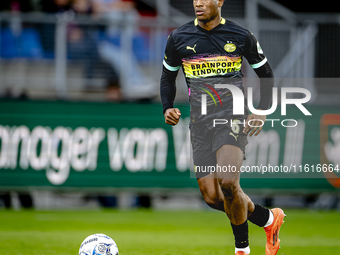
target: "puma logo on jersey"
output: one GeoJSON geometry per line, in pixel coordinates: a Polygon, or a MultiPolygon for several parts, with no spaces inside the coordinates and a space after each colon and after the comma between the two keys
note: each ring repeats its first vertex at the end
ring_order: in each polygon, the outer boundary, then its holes
{"type": "Polygon", "coordinates": [[[238,135],[236,135],[232,132],[230,132],[229,135],[233,136],[237,142],[238,135]]]}
{"type": "Polygon", "coordinates": [[[187,48],[186,49],[194,51],[196,54],[196,50],[195,49],[196,45],[195,43],[194,47],[187,46],[187,48]]]}

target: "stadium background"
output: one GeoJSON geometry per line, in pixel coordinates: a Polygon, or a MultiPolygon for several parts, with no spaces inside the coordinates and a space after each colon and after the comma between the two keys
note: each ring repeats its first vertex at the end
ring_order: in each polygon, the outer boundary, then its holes
{"type": "MultiPolygon", "coordinates": [[[[93,231],[113,233],[119,239],[125,254],[140,254],[155,244],[157,252],[185,254],[184,243],[172,250],[170,243],[160,242],[159,246],[151,241],[162,226],[184,231],[202,217],[211,217],[211,210],[204,204],[190,170],[191,165],[187,123],[189,109],[185,82],[182,72],[178,76],[176,104],[183,112],[183,119],[175,129],[165,125],[159,96],[159,83],[166,40],[171,30],[195,18],[191,1],[169,0],[108,1],[96,0],[7,0],[0,3],[0,224],[0,243],[9,249],[17,235],[22,245],[0,254],[38,254],[61,254],[57,247],[51,252],[42,253],[37,247],[29,245],[31,238],[41,240],[41,236],[29,235],[36,231],[49,233],[44,241],[51,245],[54,231],[58,231],[58,219],[69,237],[75,228],[82,228],[66,243],[71,246],[63,249],[64,254],[75,254],[79,242],[93,231]],[[138,239],[139,224],[136,231],[134,223],[138,221],[148,226],[149,239],[138,239]],[[71,213],[59,212],[60,209],[87,211],[75,225],[68,225],[75,216],[71,213]],[[116,220],[129,223],[117,226],[114,221],[105,226],[104,222],[109,222],[110,212],[92,211],[103,208],[113,208],[116,220]],[[121,211],[122,209],[149,208],[156,214],[149,213],[121,211]],[[103,221],[95,220],[88,228],[80,226],[90,218],[98,218],[103,221]],[[128,245],[129,235],[137,239],[135,246],[128,245]],[[193,216],[190,220],[182,210],[190,210],[193,216]],[[160,228],[151,224],[153,216],[160,228]],[[47,221],[48,225],[41,225],[39,221],[47,221]],[[132,232],[124,232],[125,227],[132,232]]],[[[306,117],[296,108],[289,109],[287,119],[299,119],[299,128],[293,129],[266,125],[260,137],[250,140],[245,165],[295,165],[340,164],[339,76],[340,72],[340,13],[330,6],[300,8],[286,1],[260,0],[226,0],[221,15],[246,27],[256,35],[275,73],[277,87],[304,87],[311,91],[312,98],[307,107],[314,116],[306,117]]],[[[336,176],[327,179],[323,173],[309,175],[303,174],[243,175],[242,184],[253,200],[267,206],[291,208],[292,222],[298,222],[303,230],[308,220],[319,219],[302,245],[294,242],[303,232],[296,233],[287,226],[287,232],[293,234],[287,243],[294,252],[297,247],[321,246],[323,255],[327,246],[334,255],[340,248],[334,244],[339,236],[330,233],[339,226],[335,220],[340,209],[338,194],[339,183],[336,176]],[[325,231],[312,235],[319,225],[325,226],[325,231]]],[[[245,82],[254,87],[255,102],[259,96],[259,88],[255,73],[244,64],[245,82]]],[[[215,233],[208,231],[208,222],[201,228],[212,235],[200,252],[207,254],[220,254],[220,250],[211,247],[215,233]]],[[[221,249],[232,249],[232,239],[225,243],[218,238],[221,249]]],[[[163,235],[175,242],[181,242],[178,237],[163,235]]],[[[272,118],[282,119],[278,112],[272,118]]],[[[201,246],[190,244],[193,250],[201,246]]],[[[286,249],[286,254],[297,254],[286,249]]]]}

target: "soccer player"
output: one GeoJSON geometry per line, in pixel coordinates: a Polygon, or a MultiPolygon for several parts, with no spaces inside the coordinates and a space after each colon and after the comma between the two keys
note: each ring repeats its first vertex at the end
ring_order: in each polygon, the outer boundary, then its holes
{"type": "Polygon", "coordinates": [[[235,23],[221,17],[221,10],[224,0],[194,0],[193,4],[197,18],[173,31],[168,38],[163,65],[160,89],[164,115],[166,124],[175,125],[179,122],[181,111],[173,106],[176,93],[176,78],[179,70],[182,66],[187,83],[191,108],[190,113],[190,134],[196,175],[199,187],[205,201],[210,207],[225,212],[230,221],[235,239],[235,251],[236,255],[250,254],[248,235],[248,221],[264,228],[267,237],[266,250],[266,255],[275,255],[280,247],[279,232],[285,213],[279,208],[270,210],[252,202],[239,186],[240,170],[244,157],[245,146],[247,145],[247,136],[257,135],[262,131],[261,123],[266,120],[265,115],[248,114],[248,109],[245,105],[245,115],[233,115],[233,99],[231,91],[220,84],[231,84],[243,91],[242,79],[243,75],[241,71],[243,57],[245,57],[260,79],[260,102],[257,110],[267,110],[271,102],[274,77],[272,70],[255,36],[246,29],[235,23]],[[232,119],[232,125],[213,125],[215,119],[232,119]],[[219,167],[231,167],[235,171],[219,172],[210,170],[219,167]]]}

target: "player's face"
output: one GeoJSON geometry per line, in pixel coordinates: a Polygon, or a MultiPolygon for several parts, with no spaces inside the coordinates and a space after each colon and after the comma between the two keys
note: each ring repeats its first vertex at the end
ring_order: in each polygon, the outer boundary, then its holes
{"type": "Polygon", "coordinates": [[[218,15],[223,4],[224,0],[194,0],[193,3],[195,10],[196,16],[198,20],[206,23],[212,20],[218,15]]]}

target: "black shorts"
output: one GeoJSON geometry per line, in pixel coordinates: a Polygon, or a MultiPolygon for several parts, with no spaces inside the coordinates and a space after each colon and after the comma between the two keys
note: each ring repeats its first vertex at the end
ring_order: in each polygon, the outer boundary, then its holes
{"type": "Polygon", "coordinates": [[[196,177],[198,179],[210,174],[208,166],[216,166],[217,162],[216,157],[216,151],[224,145],[233,145],[240,148],[245,154],[245,148],[248,143],[247,139],[247,135],[243,133],[244,123],[247,119],[247,115],[238,115],[233,116],[224,111],[222,107],[209,106],[207,110],[207,115],[202,116],[200,112],[202,109],[195,107],[191,107],[190,126],[190,133],[196,177]],[[222,124],[227,121],[229,123],[222,124]],[[230,124],[231,121],[233,125],[230,124]]]}

